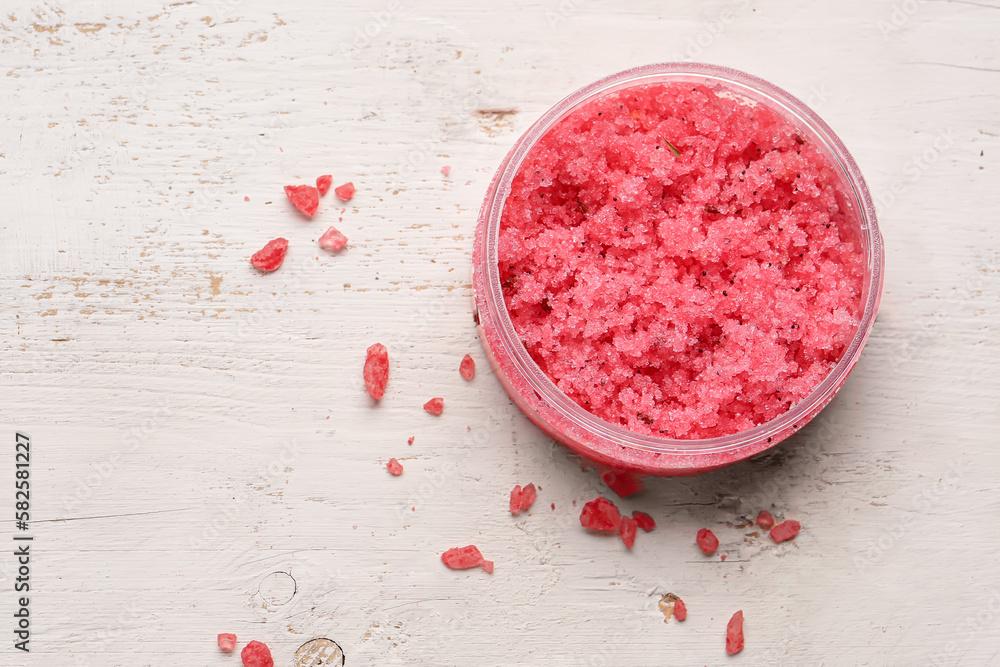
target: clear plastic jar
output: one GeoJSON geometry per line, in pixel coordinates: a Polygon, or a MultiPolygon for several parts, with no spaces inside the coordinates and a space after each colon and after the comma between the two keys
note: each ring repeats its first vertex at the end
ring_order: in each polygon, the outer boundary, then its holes
{"type": "Polygon", "coordinates": [[[481,340],[493,368],[508,393],[529,418],[548,435],[600,467],[635,473],[666,476],[697,474],[732,464],[769,449],[802,427],[831,401],[857,362],[875,319],[883,285],[884,251],[871,196],[858,167],[841,141],[821,118],[790,94],[760,79],[738,71],[707,64],[671,63],[643,66],[608,76],[569,95],[544,114],[514,145],[492,180],[480,213],[473,258],[473,285],[481,340]],[[629,87],[676,82],[704,84],[774,110],[794,124],[807,139],[815,142],[841,177],[848,200],[845,205],[858,224],[864,263],[862,311],[857,332],[834,368],[810,394],[782,414],[753,428],[722,437],[686,440],[657,437],[637,433],[594,416],[567,396],[542,372],[523,345],[509,317],[500,282],[498,248],[503,208],[514,178],[526,156],[547,131],[580,106],[600,96],[629,87]]]}

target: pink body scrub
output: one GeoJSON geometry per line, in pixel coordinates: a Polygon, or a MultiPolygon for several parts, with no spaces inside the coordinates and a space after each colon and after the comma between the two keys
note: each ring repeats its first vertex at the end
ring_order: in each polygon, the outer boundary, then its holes
{"type": "Polygon", "coordinates": [[[513,180],[501,217],[498,257],[504,299],[514,328],[533,360],[561,391],[590,413],[636,433],[674,439],[701,439],[730,435],[770,421],[807,396],[831,372],[854,337],[861,318],[865,257],[855,215],[849,209],[844,186],[830,160],[787,119],[761,104],[750,104],[702,84],[652,83],[611,92],[586,103],[558,122],[532,147],[513,180]]]}

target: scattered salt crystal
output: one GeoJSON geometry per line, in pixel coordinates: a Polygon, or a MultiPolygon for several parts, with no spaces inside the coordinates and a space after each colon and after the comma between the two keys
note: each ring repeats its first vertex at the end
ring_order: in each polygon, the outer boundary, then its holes
{"type": "Polygon", "coordinates": [[[346,244],[348,240],[346,236],[336,229],[336,228],[332,226],[319,238],[318,242],[320,246],[336,251],[341,250],[346,244]]]}
{"type": "Polygon", "coordinates": [[[383,397],[389,374],[389,362],[387,350],[383,345],[376,343],[368,348],[363,373],[364,380],[367,391],[373,399],[379,400],[383,397]]]}
{"type": "Polygon", "coordinates": [[[777,544],[794,538],[799,532],[801,527],[799,522],[792,520],[787,520],[770,529],[770,536],[777,544]]]}
{"type": "Polygon", "coordinates": [[[470,381],[474,378],[475,372],[475,362],[469,354],[466,354],[461,361],[459,370],[461,375],[465,380],[470,381]]]}
{"type": "Polygon", "coordinates": [[[711,530],[702,528],[697,532],[696,541],[699,548],[707,555],[713,554],[717,549],[719,545],[719,541],[718,539],[711,530]]]}
{"type": "Polygon", "coordinates": [[[515,485],[510,493],[509,504],[509,510],[512,515],[517,515],[521,508],[523,493],[522,487],[519,485],[515,485]]]}
{"type": "Polygon", "coordinates": [[[532,483],[528,483],[523,489],[520,502],[520,510],[527,511],[533,504],[537,496],[537,491],[535,485],[532,483]]]}
{"type": "Polygon", "coordinates": [[[586,528],[599,531],[612,532],[619,530],[621,522],[621,515],[615,505],[602,496],[585,504],[580,516],[581,525],[586,528]]]}
{"type": "Polygon", "coordinates": [[[354,184],[351,181],[338,187],[334,190],[337,197],[344,201],[350,200],[354,195],[356,191],[354,184]]]}
{"type": "Polygon", "coordinates": [[[473,545],[468,545],[470,546],[453,548],[448,550],[442,554],[441,558],[445,565],[452,569],[466,569],[479,566],[483,563],[484,559],[481,553],[477,547],[473,545]]]}

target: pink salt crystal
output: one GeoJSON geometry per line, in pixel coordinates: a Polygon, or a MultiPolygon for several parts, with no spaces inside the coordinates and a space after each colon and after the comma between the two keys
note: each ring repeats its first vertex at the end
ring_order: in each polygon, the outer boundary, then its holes
{"type": "Polygon", "coordinates": [[[260,250],[253,254],[250,260],[251,264],[260,271],[267,272],[272,272],[278,269],[282,264],[285,258],[288,248],[289,243],[287,239],[280,237],[270,241],[260,250]]]}
{"type": "Polygon", "coordinates": [[[787,520],[775,526],[770,531],[770,536],[777,544],[794,538],[800,532],[800,523],[793,520],[787,520]]]}
{"type": "Polygon", "coordinates": [[[403,466],[394,458],[390,458],[390,459],[387,465],[387,469],[392,475],[397,476],[401,475],[403,471],[403,466]]]}
{"type": "Polygon", "coordinates": [[[332,184],[332,175],[322,175],[316,178],[316,186],[318,191],[321,196],[326,194],[332,184]]]}
{"type": "Polygon", "coordinates": [[[230,651],[234,650],[237,642],[237,637],[235,634],[227,633],[220,633],[217,638],[218,646],[222,651],[230,651]]]}
{"type": "Polygon", "coordinates": [[[423,407],[429,413],[433,415],[440,415],[443,411],[443,399],[436,397],[429,400],[423,407]]]}
{"type": "Polygon", "coordinates": [[[479,566],[484,562],[483,556],[477,547],[473,545],[468,545],[470,546],[453,548],[448,550],[442,554],[441,558],[445,565],[452,569],[466,569],[479,566]]]}
{"type": "Polygon", "coordinates": [[[711,530],[702,528],[698,531],[696,537],[696,542],[699,548],[707,555],[712,555],[717,549],[719,545],[719,541],[718,539],[711,530]]]}
{"type": "Polygon", "coordinates": [[[248,643],[241,652],[241,657],[244,667],[274,667],[273,659],[269,648],[263,643],[255,640],[248,643]]]}
{"type": "Polygon", "coordinates": [[[249,196],[245,196],[244,199],[244,201],[250,201],[250,200],[249,196]]]}
{"type": "Polygon", "coordinates": [[[626,498],[642,490],[641,484],[635,477],[628,473],[611,470],[606,470],[601,476],[602,480],[621,498],[626,498]]]}
{"type": "Polygon", "coordinates": [[[523,493],[522,487],[519,485],[515,485],[510,493],[509,504],[509,510],[512,515],[517,515],[521,508],[523,493]]]}
{"type": "Polygon", "coordinates": [[[602,496],[585,504],[580,516],[580,521],[582,526],[589,529],[606,532],[618,531],[621,523],[621,515],[615,505],[602,496]]]}
{"type": "Polygon", "coordinates": [[[633,511],[632,517],[640,528],[647,532],[652,531],[655,527],[655,521],[649,514],[639,511],[633,511]]]}
{"type": "Polygon", "coordinates": [[[772,528],[774,526],[775,522],[771,513],[767,510],[762,510],[757,517],[756,522],[761,528],[768,529],[772,528]]]}
{"type": "Polygon", "coordinates": [[[763,104],[750,105],[707,86],[684,83],[654,83],[605,94],[581,106],[549,130],[527,154],[504,205],[499,240],[499,277],[512,323],[536,364],[574,401],[597,416],[640,434],[687,439],[718,437],[746,430],[780,415],[807,396],[836,364],[853,337],[860,316],[864,263],[857,221],[835,167],[814,142],[802,139],[797,127],[763,104]]]}
{"type": "Polygon", "coordinates": [[[416,437],[412,436],[408,438],[408,445],[412,445],[414,442],[415,438],[416,437]]]}
{"type": "Polygon", "coordinates": [[[331,226],[319,239],[318,243],[323,247],[336,251],[341,250],[346,244],[348,240],[346,236],[336,229],[335,227],[331,226]]]}
{"type": "Polygon", "coordinates": [[[460,362],[460,374],[465,380],[470,381],[474,378],[475,372],[475,363],[472,357],[467,353],[460,362]]]}
{"type": "Polygon", "coordinates": [[[520,510],[527,511],[533,504],[537,496],[537,491],[535,485],[532,483],[528,483],[523,489],[520,502],[520,510]]]}
{"type": "Polygon", "coordinates": [[[293,205],[301,212],[310,217],[311,217],[317,212],[319,201],[319,192],[314,186],[304,185],[298,185],[296,186],[285,186],[284,189],[286,195],[293,205]]]}
{"type": "Polygon", "coordinates": [[[494,562],[487,560],[483,560],[481,564],[482,568],[488,573],[492,574],[494,571],[494,562]]]}
{"type": "Polygon", "coordinates": [[[726,650],[728,654],[732,655],[741,651],[744,647],[744,633],[743,629],[744,617],[742,609],[733,615],[727,625],[726,642],[726,650]]]}
{"type": "Polygon", "coordinates": [[[630,550],[632,549],[636,535],[637,522],[632,517],[623,517],[619,527],[619,534],[625,545],[630,550]]]}
{"type": "Polygon", "coordinates": [[[377,401],[383,397],[389,374],[389,360],[387,350],[384,345],[377,343],[368,348],[366,352],[366,359],[363,371],[363,377],[366,389],[372,398],[377,401]]]}
{"type": "Polygon", "coordinates": [[[351,181],[334,189],[336,196],[342,200],[347,201],[353,197],[356,191],[354,184],[351,181]]]}
{"type": "Polygon", "coordinates": [[[443,175],[447,177],[450,173],[451,170],[451,166],[446,165],[441,167],[441,171],[443,175]]]}

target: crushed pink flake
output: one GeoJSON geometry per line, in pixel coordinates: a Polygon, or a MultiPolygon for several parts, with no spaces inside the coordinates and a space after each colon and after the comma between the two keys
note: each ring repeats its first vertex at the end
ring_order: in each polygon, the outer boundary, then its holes
{"type": "Polygon", "coordinates": [[[308,216],[311,217],[317,212],[319,201],[319,193],[316,187],[309,185],[300,185],[296,186],[285,186],[284,189],[286,195],[296,209],[308,216]]]}
{"type": "Polygon", "coordinates": [[[264,643],[257,641],[251,641],[244,648],[241,653],[241,657],[244,667],[274,667],[274,662],[270,650],[264,643]]]}
{"type": "Polygon", "coordinates": [[[389,374],[389,362],[387,350],[382,344],[376,343],[368,348],[363,373],[364,380],[367,391],[374,400],[379,400],[383,397],[389,374]]]}
{"type": "Polygon", "coordinates": [[[429,400],[423,407],[429,413],[433,415],[441,415],[443,411],[443,398],[436,397],[429,400]]]}
{"type": "Polygon", "coordinates": [[[413,445],[415,438],[415,436],[410,436],[407,441],[408,445],[413,445]]]}
{"type": "Polygon", "coordinates": [[[639,511],[633,511],[632,517],[640,528],[647,532],[652,531],[656,526],[654,519],[646,513],[639,511]]]}
{"type": "Polygon", "coordinates": [[[743,615],[742,609],[733,615],[727,625],[726,642],[726,652],[731,655],[739,652],[744,648],[743,615]]]}
{"type": "Polygon", "coordinates": [[[218,646],[222,651],[230,651],[234,650],[237,642],[237,637],[235,634],[227,633],[220,633],[217,638],[218,646]]]}
{"type": "Polygon", "coordinates": [[[625,517],[620,520],[619,534],[626,547],[631,550],[635,540],[637,527],[637,523],[633,518],[625,517]]]}
{"type": "Polygon", "coordinates": [[[509,504],[509,510],[512,515],[517,515],[521,508],[523,493],[522,487],[519,485],[515,485],[510,493],[509,504]]]}
{"type": "Polygon", "coordinates": [[[622,519],[619,511],[613,503],[603,497],[599,497],[585,504],[581,512],[580,521],[582,526],[589,529],[606,532],[613,532],[618,531],[622,519]]]}
{"type": "Polygon", "coordinates": [[[390,458],[390,459],[387,465],[387,469],[392,475],[397,476],[401,475],[403,471],[403,467],[396,458],[390,458]]]}
{"type": "Polygon", "coordinates": [[[523,489],[520,502],[520,510],[525,511],[529,510],[533,504],[537,496],[537,491],[535,485],[532,483],[528,483],[523,489]]]}
{"type": "Polygon", "coordinates": [[[479,566],[483,563],[484,559],[481,553],[477,547],[473,545],[463,547],[458,547],[450,549],[443,553],[441,558],[445,565],[452,569],[466,569],[479,566]]]}
{"type": "Polygon", "coordinates": [[[250,201],[250,200],[249,196],[245,196],[244,199],[244,201],[250,201]]]}
{"type": "Polygon", "coordinates": [[[447,165],[441,167],[441,173],[445,176],[447,177],[450,173],[451,169],[451,166],[447,165]]]}
{"type": "Polygon", "coordinates": [[[494,571],[494,562],[484,559],[481,564],[482,567],[487,573],[492,574],[494,571]]]}
{"type": "Polygon", "coordinates": [[[461,375],[465,380],[470,381],[474,378],[475,372],[475,362],[469,354],[466,354],[461,361],[459,369],[461,375]]]}
{"type": "Polygon", "coordinates": [[[678,621],[682,621],[686,620],[687,614],[686,604],[679,598],[674,601],[673,615],[678,621]]]}
{"type": "Polygon", "coordinates": [[[255,253],[251,258],[251,264],[259,270],[266,272],[272,272],[278,269],[282,264],[285,258],[289,243],[287,239],[280,237],[270,241],[260,250],[255,253]]]}
{"type": "Polygon", "coordinates": [[[720,557],[720,559],[723,563],[726,559],[728,554],[721,554],[720,557]]]}
{"type": "Polygon", "coordinates": [[[711,530],[702,528],[698,532],[696,538],[697,546],[707,555],[712,555],[717,549],[719,545],[719,541],[718,539],[711,530]]]}
{"type": "Polygon", "coordinates": [[[766,530],[772,528],[775,524],[774,518],[768,510],[762,510],[758,515],[755,522],[762,528],[766,530]]]}
{"type": "Polygon", "coordinates": [[[337,197],[344,201],[349,201],[354,195],[356,191],[354,184],[349,182],[334,189],[337,197]]]}
{"type": "Polygon", "coordinates": [[[316,186],[318,191],[321,196],[326,194],[330,188],[332,184],[332,175],[322,175],[316,178],[316,186]]]}
{"type": "Polygon", "coordinates": [[[347,237],[332,225],[318,240],[319,245],[325,248],[337,251],[341,250],[345,246],[348,241],[347,237]]]}
{"type": "Polygon", "coordinates": [[[770,531],[770,536],[777,544],[794,538],[799,532],[801,527],[799,522],[792,520],[787,520],[775,526],[770,531]]]}
{"type": "Polygon", "coordinates": [[[642,484],[630,473],[608,470],[600,475],[605,484],[615,492],[620,498],[626,498],[642,490],[642,484]]]}

